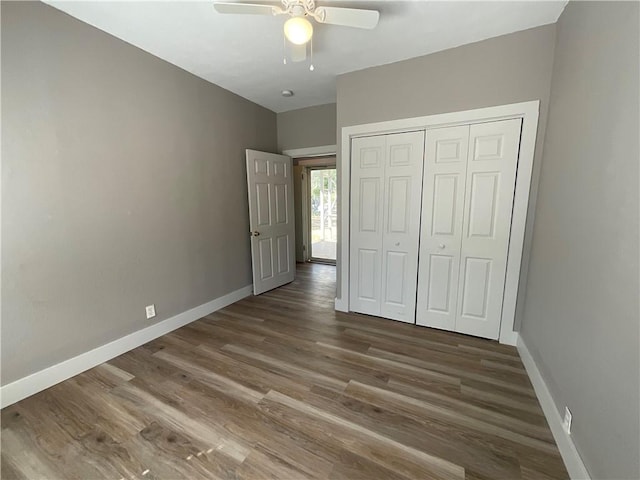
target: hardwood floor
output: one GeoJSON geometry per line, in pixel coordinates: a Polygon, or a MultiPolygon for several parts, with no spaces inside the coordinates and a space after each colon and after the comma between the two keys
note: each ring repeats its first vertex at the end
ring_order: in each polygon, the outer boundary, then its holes
{"type": "Polygon", "coordinates": [[[345,314],[333,311],[335,266],[299,265],[296,282],[260,296],[248,298],[16,404],[2,410],[2,478],[127,479],[301,479],[306,478],[357,479],[552,479],[569,478],[515,348],[479,339],[356,314],[345,314]]]}

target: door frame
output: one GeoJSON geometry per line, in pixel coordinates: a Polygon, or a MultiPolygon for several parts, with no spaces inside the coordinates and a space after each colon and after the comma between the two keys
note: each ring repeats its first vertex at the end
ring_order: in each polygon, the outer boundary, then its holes
{"type": "Polygon", "coordinates": [[[341,156],[337,160],[337,170],[339,194],[339,238],[337,267],[340,283],[335,301],[335,310],[349,312],[349,279],[350,201],[343,201],[350,198],[351,182],[351,140],[357,137],[414,131],[443,127],[521,118],[522,122],[521,138],[516,180],[510,238],[507,257],[507,265],[499,339],[500,343],[516,345],[518,334],[514,329],[516,306],[524,246],[525,232],[539,114],[539,100],[526,102],[455,112],[343,127],[340,140],[341,156]]]}
{"type": "MultiPolygon", "coordinates": [[[[305,222],[304,234],[306,235],[304,244],[309,247],[305,249],[305,261],[333,265],[337,265],[337,251],[336,253],[336,261],[315,257],[313,257],[312,246],[312,232],[311,209],[311,204],[310,200],[311,196],[311,170],[324,170],[333,169],[337,171],[337,164],[332,165],[320,166],[308,166],[304,167],[305,177],[303,181],[305,185],[301,192],[305,194],[303,201],[303,222],[305,222]]],[[[338,226],[340,222],[338,218],[336,221],[336,229],[338,226]]],[[[337,183],[336,185],[336,191],[338,190],[337,183]]]]}
{"type": "MultiPolygon", "coordinates": [[[[337,167],[337,145],[326,145],[302,148],[282,150],[282,154],[291,157],[293,162],[297,159],[303,158],[324,157],[333,155],[336,156],[336,169],[337,167]]],[[[306,217],[308,214],[308,199],[307,182],[306,177],[301,179],[297,179],[294,181],[301,181],[302,215],[303,228],[302,229],[303,244],[304,248],[303,255],[303,261],[308,262],[310,257],[309,252],[310,252],[309,241],[310,237],[306,227],[309,221],[306,217]]],[[[340,217],[341,213],[338,207],[338,226],[341,226],[340,217]]],[[[337,187],[340,192],[339,181],[337,187]]],[[[305,168],[305,175],[307,174],[305,168]]]]}

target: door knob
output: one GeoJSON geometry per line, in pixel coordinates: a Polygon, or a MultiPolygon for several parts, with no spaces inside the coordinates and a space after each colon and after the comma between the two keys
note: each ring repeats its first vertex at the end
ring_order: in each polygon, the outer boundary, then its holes
{"type": "Polygon", "coordinates": [[[438,248],[440,249],[444,249],[445,248],[445,244],[441,244],[443,243],[439,244],[438,248]]]}
{"type": "Polygon", "coordinates": [[[250,235],[253,236],[259,236],[260,234],[260,232],[256,231],[250,232],[250,235]]]}

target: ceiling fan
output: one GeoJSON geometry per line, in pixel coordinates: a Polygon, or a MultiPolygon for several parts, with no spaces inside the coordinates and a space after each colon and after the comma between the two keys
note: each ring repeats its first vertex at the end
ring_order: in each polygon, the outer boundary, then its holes
{"type": "Polygon", "coordinates": [[[292,44],[291,57],[292,61],[303,61],[306,57],[306,44],[311,40],[313,33],[313,24],[308,20],[310,18],[321,24],[328,24],[367,29],[375,28],[379,19],[379,12],[374,10],[321,6],[316,6],[314,0],[281,0],[282,7],[271,4],[259,4],[220,2],[215,2],[214,7],[217,12],[225,14],[286,15],[291,17],[284,23],[284,36],[292,44]]]}

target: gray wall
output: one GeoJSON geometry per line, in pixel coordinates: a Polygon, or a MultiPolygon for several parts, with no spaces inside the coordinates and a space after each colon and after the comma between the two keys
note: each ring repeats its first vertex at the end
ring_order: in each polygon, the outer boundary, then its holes
{"type": "MultiPolygon", "coordinates": [[[[338,138],[342,127],[353,125],[450,112],[535,100],[541,100],[540,115],[526,237],[518,307],[521,308],[526,279],[527,255],[536,197],[536,180],[539,169],[548,108],[556,25],[548,25],[487,40],[404,61],[338,76],[337,85],[337,116],[338,138]]],[[[338,151],[338,166],[342,163],[338,151]]]]}
{"type": "Polygon", "coordinates": [[[244,148],[275,151],[277,115],[41,3],[2,2],[2,316],[2,385],[250,284],[251,278],[244,148]],[[155,302],[158,316],[150,322],[145,319],[144,306],[155,302]]]}
{"type": "Polygon", "coordinates": [[[639,145],[639,4],[611,2],[570,2],[559,21],[548,124],[540,182],[522,330],[521,334],[542,372],[560,411],[568,404],[573,414],[572,437],[593,478],[627,479],[640,478],[639,317],[639,145]]]}
{"type": "Polygon", "coordinates": [[[277,114],[278,144],[279,150],[295,149],[336,144],[336,104],[332,103],[295,110],[277,114]]]}

